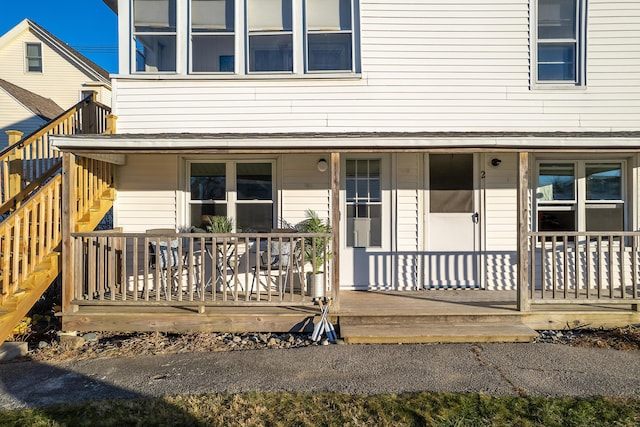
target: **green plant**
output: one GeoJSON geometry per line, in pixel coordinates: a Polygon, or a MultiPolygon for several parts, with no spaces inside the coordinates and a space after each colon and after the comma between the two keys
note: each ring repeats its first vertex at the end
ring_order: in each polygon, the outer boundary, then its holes
{"type": "MultiPolygon", "coordinates": [[[[326,260],[327,262],[331,259],[330,244],[330,237],[323,238],[317,237],[306,237],[304,252],[305,261],[310,262],[314,273],[321,273],[326,260]]],[[[328,219],[324,220],[320,219],[318,215],[315,211],[308,209],[305,214],[307,218],[298,227],[301,232],[306,233],[331,233],[331,226],[328,219]]]]}
{"type": "Polygon", "coordinates": [[[231,218],[224,216],[212,216],[208,215],[203,217],[203,226],[206,231],[212,233],[231,233],[233,230],[233,221],[231,218]]]}

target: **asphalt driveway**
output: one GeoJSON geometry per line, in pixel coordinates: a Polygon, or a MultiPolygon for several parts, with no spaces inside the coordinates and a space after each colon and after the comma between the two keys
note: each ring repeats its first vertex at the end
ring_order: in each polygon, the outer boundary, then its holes
{"type": "Polygon", "coordinates": [[[96,359],[50,364],[31,362],[0,364],[0,408],[33,407],[69,402],[201,393],[232,393],[256,391],[279,391],[302,392],[327,391],[366,394],[430,391],[437,392],[478,392],[496,395],[579,396],[602,395],[640,398],[640,352],[572,347],[560,344],[448,344],[426,345],[335,345],[285,349],[176,354],[127,358],[96,359]]]}

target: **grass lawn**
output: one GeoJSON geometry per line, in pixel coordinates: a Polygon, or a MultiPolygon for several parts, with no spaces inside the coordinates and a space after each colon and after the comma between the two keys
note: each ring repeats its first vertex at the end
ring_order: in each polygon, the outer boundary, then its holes
{"type": "Polygon", "coordinates": [[[584,398],[493,397],[481,394],[424,393],[415,394],[351,395],[332,393],[264,393],[182,396],[143,400],[97,402],[32,409],[0,411],[0,426],[244,426],[508,426],[640,426],[640,399],[622,399],[602,397],[584,398]]]}

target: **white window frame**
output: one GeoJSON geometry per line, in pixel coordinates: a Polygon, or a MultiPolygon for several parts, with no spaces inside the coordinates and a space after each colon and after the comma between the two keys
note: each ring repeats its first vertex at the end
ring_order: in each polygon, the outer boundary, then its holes
{"type": "Polygon", "coordinates": [[[566,200],[539,201],[537,197],[537,188],[534,187],[533,196],[535,210],[535,214],[533,215],[534,229],[539,231],[538,217],[538,213],[542,211],[573,211],[576,216],[576,228],[575,232],[586,232],[586,215],[587,206],[614,204],[622,204],[622,212],[623,218],[622,231],[627,230],[629,221],[627,187],[629,178],[627,175],[627,161],[619,158],[602,160],[592,159],[569,160],[565,159],[547,158],[536,160],[535,179],[534,184],[537,186],[540,174],[540,166],[543,164],[570,164],[574,166],[574,200],[566,200]],[[586,177],[586,164],[604,164],[608,163],[620,165],[621,171],[621,198],[609,200],[587,200],[586,177]]]}
{"type": "Polygon", "coordinates": [[[312,30],[308,28],[308,21],[306,18],[308,4],[309,0],[304,0],[305,7],[304,14],[305,12],[304,39],[305,72],[309,74],[319,73],[320,74],[324,73],[347,72],[355,72],[356,56],[356,52],[355,27],[356,29],[355,15],[357,10],[354,3],[354,0],[348,0],[350,8],[350,29],[317,29],[312,30]],[[329,70],[309,70],[309,34],[313,35],[318,34],[350,34],[351,44],[351,56],[350,60],[351,64],[351,69],[329,70]]]}
{"type": "Polygon", "coordinates": [[[130,22],[129,24],[131,37],[130,72],[133,74],[138,74],[142,75],[147,74],[177,74],[180,67],[180,57],[179,53],[180,49],[178,33],[178,28],[180,25],[179,19],[180,15],[179,10],[182,3],[180,0],[175,0],[175,13],[176,25],[174,31],[136,31],[135,26],[135,4],[136,0],[130,0],[130,22]],[[166,37],[173,37],[175,42],[175,65],[174,70],[148,70],[138,71],[137,68],[137,40],[139,36],[166,37]]]}
{"type": "Polygon", "coordinates": [[[189,67],[188,69],[190,74],[233,74],[237,72],[238,68],[237,41],[236,42],[237,26],[237,18],[238,8],[237,3],[243,0],[232,0],[234,7],[234,14],[233,31],[222,30],[216,31],[214,30],[193,32],[193,0],[189,0],[189,26],[188,24],[189,39],[188,43],[189,47],[189,67]],[[194,58],[193,47],[194,38],[199,36],[212,37],[233,37],[233,55],[234,63],[232,71],[194,71],[193,62],[194,58]]]}
{"type": "Polygon", "coordinates": [[[25,50],[25,71],[28,73],[36,73],[41,74],[44,72],[43,55],[42,43],[36,42],[25,42],[24,48],[25,50]],[[30,70],[29,63],[29,59],[37,59],[39,62],[39,70],[30,70]],[[29,46],[38,46],[40,52],[39,56],[29,56],[29,46]]]}
{"type": "MultiPolygon", "coordinates": [[[[292,51],[293,71],[249,71],[249,37],[247,5],[249,0],[234,0],[234,32],[223,32],[234,37],[234,72],[193,71],[193,53],[192,38],[194,34],[201,35],[210,34],[206,32],[193,32],[191,25],[191,0],[176,0],[176,28],[173,32],[161,31],[135,31],[134,0],[129,0],[129,35],[130,39],[129,72],[137,77],[159,75],[193,76],[200,78],[204,75],[217,79],[254,78],[258,79],[273,76],[277,78],[360,78],[361,69],[360,48],[360,13],[359,0],[349,0],[351,8],[351,30],[345,31],[351,33],[351,70],[331,70],[313,71],[308,69],[307,31],[305,17],[306,0],[292,0],[292,29],[287,33],[292,35],[292,51]],[[170,36],[175,38],[176,48],[176,59],[175,71],[167,71],[149,70],[137,71],[136,56],[136,41],[138,36],[170,36]]],[[[266,35],[274,33],[265,31],[259,33],[266,35]]],[[[223,33],[212,31],[212,35],[223,33]]]]}
{"type": "Polygon", "coordinates": [[[549,39],[539,40],[538,35],[539,0],[533,0],[534,11],[530,25],[531,49],[532,62],[531,71],[531,87],[537,89],[578,88],[582,88],[586,87],[586,0],[574,0],[576,4],[575,29],[576,38],[570,38],[549,39]],[[539,59],[539,44],[555,44],[565,44],[570,43],[575,44],[575,61],[574,80],[541,80],[538,73],[539,59]]]}
{"type": "Polygon", "coordinates": [[[194,205],[217,204],[226,204],[227,210],[226,216],[233,219],[234,231],[237,231],[237,210],[236,206],[239,204],[270,204],[272,207],[272,222],[271,227],[275,227],[277,216],[276,208],[278,198],[276,180],[276,159],[269,159],[252,158],[250,159],[222,159],[186,160],[186,180],[185,191],[187,211],[186,213],[185,222],[188,226],[193,226],[196,224],[188,224],[191,220],[191,209],[194,205]],[[225,181],[226,185],[225,194],[226,196],[224,200],[203,201],[204,200],[191,200],[191,191],[190,187],[191,169],[191,164],[224,164],[226,177],[225,181]],[[246,163],[263,164],[271,164],[271,172],[272,196],[271,200],[240,200],[237,195],[237,164],[248,164],[246,163]]]}

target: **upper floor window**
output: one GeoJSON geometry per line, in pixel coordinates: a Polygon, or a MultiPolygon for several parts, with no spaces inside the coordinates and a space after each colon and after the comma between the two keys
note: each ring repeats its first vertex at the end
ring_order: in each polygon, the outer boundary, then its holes
{"type": "Polygon", "coordinates": [[[135,48],[134,55],[135,72],[176,72],[176,0],[133,0],[133,40],[135,48]]]}
{"type": "Polygon", "coordinates": [[[293,72],[293,42],[292,19],[292,5],[291,0],[248,0],[247,7],[248,53],[249,72],[293,72]]]}
{"type": "Polygon", "coordinates": [[[191,42],[191,72],[224,72],[233,73],[235,69],[235,0],[191,0],[190,18],[191,42]]]}
{"type": "Polygon", "coordinates": [[[584,0],[537,0],[536,51],[537,58],[536,77],[535,82],[540,83],[554,83],[584,85],[584,33],[585,29],[584,14],[584,0]]]}
{"type": "Polygon", "coordinates": [[[26,43],[25,50],[26,70],[29,72],[35,72],[40,73],[43,71],[42,54],[42,47],[40,43],[26,43]]]}
{"type": "Polygon", "coordinates": [[[353,62],[353,39],[352,6],[351,0],[306,0],[306,15],[307,71],[351,71],[353,62]]]}
{"type": "Polygon", "coordinates": [[[325,73],[330,72],[348,73],[359,72],[358,11],[358,0],[132,0],[132,71],[142,73],[172,72],[176,73],[283,74],[325,73]]]}

